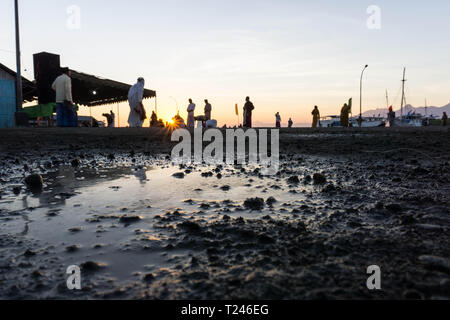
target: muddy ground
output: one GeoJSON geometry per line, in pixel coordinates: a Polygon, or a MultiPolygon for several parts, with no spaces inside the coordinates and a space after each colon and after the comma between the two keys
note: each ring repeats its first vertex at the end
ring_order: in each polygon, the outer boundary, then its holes
{"type": "Polygon", "coordinates": [[[275,177],[262,177],[258,168],[242,166],[173,166],[170,162],[171,145],[169,132],[146,129],[40,129],[0,130],[0,298],[5,299],[450,299],[450,130],[438,127],[411,129],[283,129],[280,136],[281,168],[275,177]],[[82,291],[69,291],[66,284],[68,265],[79,265],[82,270],[82,291]],[[381,267],[381,290],[371,291],[366,287],[367,267],[372,265],[381,267]],[[24,180],[34,173],[43,176],[43,190],[32,189],[29,185],[40,181],[24,180]]]}

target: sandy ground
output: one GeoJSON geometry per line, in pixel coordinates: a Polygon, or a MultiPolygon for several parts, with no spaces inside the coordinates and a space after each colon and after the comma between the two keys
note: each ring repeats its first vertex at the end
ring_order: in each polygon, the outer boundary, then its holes
{"type": "Polygon", "coordinates": [[[261,177],[258,169],[239,166],[211,167],[202,166],[172,167],[168,160],[173,145],[167,132],[156,129],[32,129],[0,130],[0,297],[4,299],[229,299],[234,298],[257,299],[448,299],[450,295],[450,169],[450,132],[446,127],[412,129],[282,129],[280,137],[281,169],[275,177],[261,177]],[[83,272],[83,290],[74,292],[67,290],[65,270],[68,264],[81,265],[83,272]],[[379,265],[382,273],[382,290],[368,291],[366,268],[371,265],[379,265]],[[44,186],[40,194],[26,187],[25,178],[34,173],[42,174],[44,186]],[[109,199],[112,192],[128,201],[122,206],[109,199]],[[137,193],[145,184],[150,186],[146,197],[137,193]],[[184,194],[171,185],[190,190],[184,194]],[[171,175],[182,172],[178,180],[171,175]],[[156,197],[157,189],[165,189],[156,197]],[[146,171],[149,167],[161,171],[146,171]],[[165,192],[172,195],[164,199],[165,192]]]}

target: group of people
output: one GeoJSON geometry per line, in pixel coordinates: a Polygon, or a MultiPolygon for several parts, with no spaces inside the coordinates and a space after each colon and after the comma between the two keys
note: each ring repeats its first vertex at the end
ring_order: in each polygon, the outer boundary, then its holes
{"type": "Polygon", "coordinates": [[[211,116],[212,112],[212,106],[206,98],[204,101],[205,105],[204,110],[204,114],[199,116],[195,116],[195,112],[196,106],[192,99],[189,99],[189,104],[187,110],[188,115],[187,122],[187,128],[190,129],[194,129],[195,127],[195,123],[196,121],[201,122],[203,127],[213,126],[212,125],[212,120],[211,116]]]}
{"type": "MultiPolygon", "coordinates": [[[[62,73],[54,82],[52,86],[56,93],[56,101],[57,123],[57,127],[78,127],[78,122],[77,113],[73,102],[72,93],[71,73],[69,68],[63,68],[62,73]]],[[[142,127],[144,122],[148,118],[143,103],[145,79],[140,77],[134,85],[130,89],[128,93],[128,100],[130,108],[130,113],[128,119],[128,123],[131,128],[137,128],[142,127]]],[[[179,127],[187,127],[189,130],[195,128],[195,121],[202,122],[203,127],[217,126],[217,122],[212,119],[212,106],[206,98],[205,101],[204,114],[199,116],[195,116],[196,106],[192,99],[189,99],[189,104],[187,108],[187,121],[186,126],[179,113],[171,120],[179,127]]],[[[246,97],[243,109],[243,128],[252,128],[253,112],[255,108],[249,97],[246,97]]],[[[107,119],[108,127],[113,128],[115,125],[115,115],[112,110],[111,112],[102,114],[107,119]]],[[[156,113],[153,112],[149,125],[155,127],[160,126],[164,126],[163,120],[158,120],[156,113]]],[[[281,117],[279,112],[276,113],[276,127],[281,128],[281,117]]],[[[293,122],[290,118],[288,124],[289,128],[293,127],[293,122]]]]}
{"type": "MultiPolygon", "coordinates": [[[[276,123],[276,128],[281,128],[281,116],[279,112],[278,111],[275,115],[276,123]]],[[[289,118],[288,123],[288,128],[292,128],[293,126],[293,122],[292,118],[289,118]]]]}
{"type": "MultiPolygon", "coordinates": [[[[344,105],[341,110],[340,119],[340,125],[343,127],[348,127],[350,126],[349,119],[349,115],[351,111],[351,106],[348,104],[344,104],[344,105]]],[[[312,128],[316,128],[321,125],[320,124],[320,117],[321,119],[320,112],[318,106],[315,106],[312,112],[313,120],[312,124],[312,128]]]]}
{"type": "MultiPolygon", "coordinates": [[[[78,117],[76,108],[73,102],[72,91],[71,73],[69,68],[62,68],[61,73],[52,84],[52,88],[56,94],[56,123],[58,127],[78,127],[78,117]]],[[[143,103],[145,80],[141,76],[136,84],[131,87],[128,94],[128,100],[130,107],[130,112],[128,122],[130,127],[141,127],[147,118],[146,112],[143,103]]],[[[187,122],[186,126],[189,130],[195,128],[195,121],[201,121],[204,127],[208,127],[208,122],[211,123],[212,106],[206,98],[205,100],[204,115],[195,117],[195,112],[196,106],[192,99],[189,99],[189,104],[187,108],[187,122]]],[[[252,116],[255,108],[249,97],[246,97],[246,101],[243,109],[243,128],[252,128],[252,116]]],[[[345,103],[341,110],[340,119],[340,123],[342,127],[349,127],[349,115],[351,111],[351,106],[345,103]]],[[[312,112],[313,119],[312,126],[314,128],[320,127],[320,112],[318,106],[315,106],[312,112]]],[[[115,121],[115,115],[113,111],[102,115],[107,119],[108,127],[114,127],[115,121]]],[[[165,125],[159,120],[154,112],[151,118],[151,126],[156,126],[165,125]]],[[[275,113],[276,128],[281,128],[281,116],[279,112],[275,113]]],[[[185,126],[179,113],[172,120],[181,126],[185,126]]],[[[448,117],[445,111],[442,118],[442,124],[446,126],[448,117]]],[[[293,123],[291,117],[288,122],[288,127],[292,129],[293,123]]],[[[390,109],[390,115],[395,117],[395,113],[390,109]]]]}
{"type": "MultiPolygon", "coordinates": [[[[340,119],[340,123],[342,127],[348,127],[350,126],[349,119],[349,115],[351,111],[351,106],[345,103],[341,110],[340,119]]],[[[312,124],[312,128],[316,128],[321,125],[320,124],[320,117],[321,119],[320,112],[318,106],[315,106],[312,112],[313,120],[312,124]]]]}
{"type": "MultiPolygon", "coordinates": [[[[212,119],[211,115],[212,113],[212,106],[208,99],[204,99],[205,105],[204,110],[204,114],[199,116],[195,116],[196,105],[191,98],[189,100],[189,104],[187,108],[187,122],[186,127],[189,129],[194,129],[196,121],[202,123],[203,127],[217,127],[217,121],[212,119]]],[[[253,111],[255,108],[253,104],[250,100],[250,97],[246,97],[246,101],[244,105],[243,112],[243,126],[246,128],[252,128],[252,119],[253,111]]],[[[178,115],[171,120],[178,124],[182,118],[178,115]]]]}

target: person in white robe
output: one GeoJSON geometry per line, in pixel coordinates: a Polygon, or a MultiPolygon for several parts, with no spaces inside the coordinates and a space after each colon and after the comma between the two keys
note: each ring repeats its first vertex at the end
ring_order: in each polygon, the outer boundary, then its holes
{"type": "Polygon", "coordinates": [[[187,128],[190,129],[194,129],[195,127],[195,119],[194,114],[196,105],[193,103],[192,99],[189,99],[189,103],[190,103],[187,109],[188,114],[187,123],[187,128]]]}
{"type": "Polygon", "coordinates": [[[128,100],[130,107],[130,114],[128,120],[129,125],[131,128],[142,127],[145,119],[145,110],[142,102],[143,98],[145,82],[144,78],[139,78],[136,84],[131,87],[128,94],[128,100]]]}

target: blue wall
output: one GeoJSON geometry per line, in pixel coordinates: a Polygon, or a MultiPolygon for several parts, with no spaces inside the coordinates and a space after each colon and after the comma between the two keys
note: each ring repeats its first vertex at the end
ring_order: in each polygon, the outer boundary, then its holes
{"type": "Polygon", "coordinates": [[[0,80],[0,128],[8,128],[14,126],[14,116],[16,107],[15,104],[15,82],[10,80],[0,80]]]}

